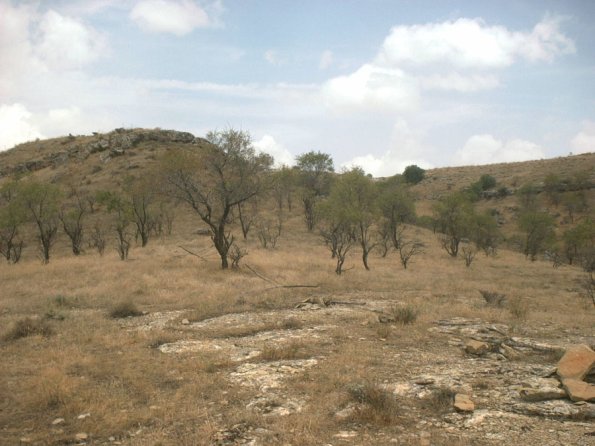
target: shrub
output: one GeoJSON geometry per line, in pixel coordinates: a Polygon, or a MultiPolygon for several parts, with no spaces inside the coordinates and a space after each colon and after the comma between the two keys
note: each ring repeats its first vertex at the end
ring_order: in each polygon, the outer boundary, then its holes
{"type": "Polygon", "coordinates": [[[275,361],[295,359],[299,359],[305,357],[303,350],[304,346],[300,343],[296,342],[285,343],[287,344],[275,345],[266,345],[263,350],[259,358],[266,361],[275,361]]]}
{"type": "Polygon", "coordinates": [[[356,413],[358,417],[364,421],[389,423],[393,421],[399,413],[399,403],[393,394],[385,389],[377,385],[369,383],[353,385],[348,388],[348,393],[352,400],[361,405],[356,413]]]}
{"type": "Polygon", "coordinates": [[[526,320],[529,312],[529,308],[527,303],[525,300],[518,298],[511,300],[508,305],[508,308],[513,317],[519,320],[526,320]]]}
{"type": "Polygon", "coordinates": [[[419,312],[417,308],[411,305],[404,306],[394,306],[391,310],[391,314],[393,315],[395,322],[405,325],[413,324],[417,319],[419,312]]]}
{"type": "Polygon", "coordinates": [[[116,305],[110,310],[109,315],[112,318],[119,318],[136,317],[142,315],[142,313],[136,306],[133,302],[129,301],[123,301],[116,305]]]}
{"type": "Polygon", "coordinates": [[[406,167],[403,173],[403,177],[407,183],[412,184],[417,184],[423,180],[425,175],[425,170],[421,168],[416,165],[411,165],[406,167]]]}
{"type": "Polygon", "coordinates": [[[3,336],[4,340],[11,341],[30,336],[39,335],[47,337],[54,333],[51,327],[45,320],[28,317],[27,318],[21,319],[15,322],[11,329],[3,336]]]}
{"type": "Polygon", "coordinates": [[[500,307],[502,306],[506,299],[506,295],[496,292],[484,290],[478,290],[488,305],[500,307]]]}
{"type": "Polygon", "coordinates": [[[455,393],[453,390],[445,387],[438,387],[422,400],[421,404],[423,408],[430,411],[435,414],[440,414],[451,411],[453,406],[455,393]]]}

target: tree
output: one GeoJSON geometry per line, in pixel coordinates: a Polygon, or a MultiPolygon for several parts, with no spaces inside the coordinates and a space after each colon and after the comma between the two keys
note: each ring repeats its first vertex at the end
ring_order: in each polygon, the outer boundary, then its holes
{"type": "Polygon", "coordinates": [[[357,241],[356,230],[352,220],[346,218],[340,202],[329,198],[316,206],[319,208],[321,219],[320,224],[320,233],[326,246],[330,249],[332,258],[336,260],[335,274],[341,275],[343,271],[343,266],[347,255],[357,241]]]}
{"type": "Polygon", "coordinates": [[[315,210],[317,201],[322,197],[328,194],[330,188],[331,180],[330,172],[334,172],[333,161],[330,155],[325,153],[311,151],[300,155],[296,159],[297,163],[297,167],[300,173],[300,183],[302,191],[302,201],[304,206],[305,220],[308,231],[312,231],[316,222],[315,210]]]}
{"type": "MultiPolygon", "coordinates": [[[[130,203],[126,201],[120,193],[108,192],[101,192],[98,196],[98,202],[102,204],[106,205],[108,211],[113,217],[113,227],[116,233],[117,246],[116,247],[121,260],[126,260],[128,257],[132,235],[128,229],[134,218],[130,203]]],[[[96,235],[101,239],[101,233],[96,231],[96,235]]]]}
{"type": "Polygon", "coordinates": [[[475,214],[472,224],[472,232],[471,236],[477,248],[483,250],[486,256],[494,254],[501,239],[501,235],[495,218],[488,212],[476,215],[475,214]]]}
{"type": "Polygon", "coordinates": [[[213,244],[221,259],[221,265],[223,269],[229,268],[228,257],[235,238],[228,227],[232,220],[234,208],[240,204],[252,199],[262,192],[264,182],[263,177],[272,164],[272,158],[268,155],[255,153],[250,136],[247,132],[230,129],[230,130],[209,132],[206,137],[210,144],[198,150],[170,151],[163,160],[162,166],[169,192],[171,196],[188,204],[203,222],[208,226],[213,244]]]}
{"type": "Polygon", "coordinates": [[[558,206],[560,202],[560,194],[563,190],[562,182],[559,176],[553,173],[549,173],[544,180],[544,191],[548,199],[553,206],[558,206]]]}
{"type": "Polygon", "coordinates": [[[22,204],[27,211],[37,229],[42,261],[45,264],[49,263],[50,257],[50,252],[56,238],[58,229],[58,208],[61,192],[57,186],[50,184],[44,184],[33,181],[20,183],[17,198],[22,204]]]}
{"type": "Polygon", "coordinates": [[[70,201],[66,203],[63,203],[58,216],[62,224],[64,231],[70,239],[72,251],[75,256],[80,254],[82,252],[83,230],[83,218],[86,213],[85,199],[76,188],[72,188],[70,196],[70,201]]]}
{"type": "Polygon", "coordinates": [[[154,186],[149,179],[147,177],[138,180],[128,179],[126,188],[129,190],[129,199],[121,202],[122,206],[129,206],[130,210],[136,229],[136,234],[141,237],[141,247],[145,247],[148,243],[151,231],[155,223],[153,204],[155,199],[156,192],[154,186]]]}
{"type": "Polygon", "coordinates": [[[548,244],[552,242],[555,236],[554,231],[555,227],[554,220],[548,213],[541,211],[530,210],[522,214],[518,223],[519,229],[524,233],[524,246],[523,251],[526,257],[532,261],[536,260],[537,254],[545,248],[548,244]]]}
{"type": "Polygon", "coordinates": [[[16,200],[16,190],[18,185],[15,181],[4,185],[0,190],[0,255],[4,256],[8,263],[17,263],[20,259],[24,243],[23,241],[18,239],[20,228],[26,223],[26,216],[25,211],[21,203],[16,200]]]}
{"type": "Polygon", "coordinates": [[[406,182],[410,184],[417,184],[423,180],[425,176],[425,170],[421,168],[416,165],[409,165],[404,169],[403,176],[406,182]]]}
{"type": "MultiPolygon", "coordinates": [[[[577,259],[584,265],[588,264],[595,253],[595,221],[589,218],[587,218],[574,227],[565,231],[562,236],[564,254],[569,264],[573,264],[577,259]]],[[[591,268],[587,267],[588,271],[591,268]]]]}
{"type": "Polygon", "coordinates": [[[376,199],[377,205],[383,218],[383,222],[380,229],[383,234],[380,238],[388,237],[395,249],[399,250],[399,229],[403,223],[410,222],[415,219],[415,207],[413,198],[410,192],[403,184],[401,180],[401,176],[394,176],[378,184],[379,191],[376,199]]]}
{"type": "Polygon", "coordinates": [[[441,240],[443,248],[453,257],[458,256],[459,246],[462,240],[469,237],[472,232],[474,217],[474,213],[472,205],[464,193],[458,192],[450,195],[444,198],[434,206],[433,213],[438,229],[442,234],[441,240]]]}
{"type": "Polygon", "coordinates": [[[286,205],[289,212],[293,211],[292,210],[293,199],[292,198],[296,188],[298,179],[296,176],[297,171],[295,169],[285,166],[283,166],[278,170],[271,172],[271,190],[277,206],[278,212],[282,213],[284,205],[286,205]]]}

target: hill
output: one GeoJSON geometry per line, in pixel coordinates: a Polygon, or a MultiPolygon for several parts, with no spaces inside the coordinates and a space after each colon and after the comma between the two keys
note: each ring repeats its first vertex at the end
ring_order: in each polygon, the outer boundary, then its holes
{"type": "MultiPolygon", "coordinates": [[[[63,234],[59,237],[50,263],[43,265],[35,255],[35,230],[31,227],[24,256],[17,264],[0,263],[0,444],[71,445],[90,444],[157,445],[283,445],[306,446],[315,444],[485,446],[529,444],[591,444],[595,414],[592,371],[595,317],[592,278],[580,266],[564,264],[556,268],[540,258],[533,262],[520,253],[503,247],[494,255],[478,255],[467,267],[463,258],[448,255],[431,229],[404,224],[406,240],[419,249],[404,269],[398,251],[371,252],[369,272],[363,268],[357,244],[350,247],[342,276],[334,273],[335,260],[317,232],[306,231],[298,196],[291,210],[285,206],[276,244],[263,245],[261,237],[266,228],[256,219],[245,240],[237,223],[231,226],[245,255],[237,269],[222,270],[210,238],[200,231],[200,219],[185,207],[177,207],[173,231],[153,232],[146,247],[131,237],[129,259],[119,260],[115,227],[106,225],[104,253],[85,243],[82,254],[74,257],[63,234]],[[581,355],[586,364],[571,381],[562,374],[568,352],[581,355]]],[[[69,137],[29,143],[0,155],[0,170],[6,182],[15,174],[28,174],[64,187],[81,182],[89,193],[123,184],[127,175],[147,176],[161,155],[174,148],[202,148],[208,143],[189,134],[157,130],[130,129],[100,135],[69,137]]],[[[426,179],[412,188],[418,197],[417,209],[429,211],[440,195],[468,186],[484,174],[493,175],[499,184],[511,189],[542,179],[553,169],[565,177],[593,170],[593,155],[502,165],[437,169],[426,172],[426,179]]],[[[475,206],[503,208],[504,228],[515,229],[515,194],[500,198],[480,199],[475,206]]],[[[566,216],[540,193],[539,203],[560,221],[566,216]]],[[[258,212],[275,217],[275,199],[258,202],[258,212]]],[[[103,208],[86,216],[94,222],[110,216],[103,208]]],[[[93,223],[85,221],[86,237],[93,234],[93,223]]],[[[592,204],[593,189],[582,189],[592,204]]],[[[579,214],[583,222],[590,211],[579,214]]]]}

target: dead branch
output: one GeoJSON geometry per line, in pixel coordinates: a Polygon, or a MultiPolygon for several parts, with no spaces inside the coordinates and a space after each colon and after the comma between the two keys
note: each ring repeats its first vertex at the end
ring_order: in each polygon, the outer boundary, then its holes
{"type": "Polygon", "coordinates": [[[178,245],[178,247],[182,249],[188,253],[206,262],[207,262],[207,259],[200,255],[185,248],[185,247],[178,245]]]}

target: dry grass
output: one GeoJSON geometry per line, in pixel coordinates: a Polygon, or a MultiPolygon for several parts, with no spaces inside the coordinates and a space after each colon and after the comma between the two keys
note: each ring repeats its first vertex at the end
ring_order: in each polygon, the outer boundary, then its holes
{"type": "Polygon", "coordinates": [[[138,308],[132,301],[127,300],[118,303],[113,307],[109,310],[109,316],[114,319],[132,317],[137,317],[143,314],[138,308]]]}
{"type": "MultiPolygon", "coordinates": [[[[0,299],[0,327],[7,327],[38,314],[53,320],[33,319],[54,329],[54,337],[26,336],[15,342],[0,342],[0,444],[16,444],[23,435],[40,444],[72,444],[76,432],[91,432],[94,443],[106,443],[111,435],[125,444],[211,445],[217,431],[241,423],[270,430],[269,444],[309,445],[335,443],[334,433],[366,424],[365,430],[397,437],[403,433],[396,428],[416,428],[416,422],[393,394],[384,390],[383,384],[407,380],[413,372],[395,355],[441,352],[449,346],[428,331],[434,321],[455,316],[470,317],[513,325],[513,331],[533,330],[545,339],[557,337],[563,329],[582,334],[595,323],[592,308],[587,311],[575,285],[582,273],[578,268],[565,266],[554,270],[548,262],[527,262],[521,254],[501,249],[496,257],[477,256],[471,269],[458,259],[450,259],[430,231],[412,228],[427,248],[407,270],[403,270],[396,255],[370,257],[371,272],[363,269],[357,250],[348,257],[345,267],[350,270],[340,277],[334,275],[334,263],[316,235],[305,233],[299,208],[290,214],[275,250],[262,250],[255,235],[246,242],[250,255],[244,260],[254,269],[282,285],[318,285],[318,288],[276,288],[246,268],[235,271],[221,271],[207,239],[194,236],[197,220],[189,214],[180,215],[173,237],[151,240],[145,249],[133,246],[127,263],[119,260],[113,246],[108,246],[103,258],[91,250],[76,258],[70,255],[65,240],[59,240],[51,263],[43,267],[29,250],[18,265],[0,264],[2,291],[0,299]],[[307,398],[307,410],[284,417],[265,417],[246,408],[256,390],[230,382],[227,375],[239,365],[222,352],[163,354],[155,347],[184,339],[238,342],[265,331],[289,331],[328,324],[330,328],[318,339],[264,345],[262,356],[249,361],[275,361],[284,359],[321,358],[318,365],[286,381],[287,392],[307,398]],[[230,313],[259,313],[291,308],[310,296],[327,296],[339,300],[375,303],[387,311],[393,308],[405,311],[399,324],[370,324],[377,313],[348,312],[349,307],[337,306],[268,321],[197,329],[180,324],[184,317],[195,323],[230,313]],[[152,316],[179,310],[172,322],[142,331],[135,328],[145,317],[128,320],[105,317],[118,304],[129,301],[152,316]],[[508,295],[508,303],[501,307],[487,305],[477,290],[492,290],[508,295]],[[353,420],[337,421],[332,414],[349,403],[360,406],[353,420]],[[185,253],[179,245],[198,251],[204,249],[207,263],[185,253]],[[66,418],[60,434],[50,422],[59,417],[66,418]],[[511,307],[518,298],[528,310],[524,315],[511,307]],[[328,316],[342,310],[340,319],[329,321],[328,316]],[[82,413],[92,413],[84,422],[76,418],[82,413]]],[[[421,408],[430,417],[447,410],[450,395],[436,392],[421,408]]]]}
{"type": "Polygon", "coordinates": [[[20,319],[13,323],[13,325],[8,332],[4,334],[3,339],[6,341],[13,341],[18,339],[37,335],[47,337],[53,334],[55,332],[52,328],[45,320],[37,318],[25,317],[27,318],[20,319]]]}

